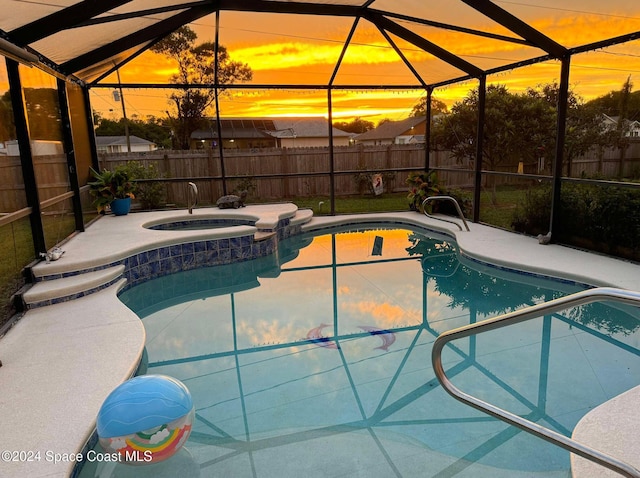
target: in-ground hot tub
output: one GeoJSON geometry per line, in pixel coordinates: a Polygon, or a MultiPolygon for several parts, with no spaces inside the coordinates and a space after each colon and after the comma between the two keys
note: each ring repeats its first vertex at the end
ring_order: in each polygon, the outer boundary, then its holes
{"type": "Polygon", "coordinates": [[[175,231],[214,229],[238,226],[255,226],[256,220],[226,217],[219,217],[217,218],[212,218],[184,219],[174,220],[170,222],[154,223],[143,224],[145,228],[154,230],[175,231]]]}

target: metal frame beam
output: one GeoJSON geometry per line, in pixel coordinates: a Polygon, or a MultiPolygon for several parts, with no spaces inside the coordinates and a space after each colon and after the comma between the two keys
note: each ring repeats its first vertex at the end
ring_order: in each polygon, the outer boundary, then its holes
{"type": "Polygon", "coordinates": [[[557,115],[556,150],[553,166],[553,182],[549,231],[552,235],[552,241],[558,237],[553,238],[553,233],[559,225],[560,211],[562,176],[564,151],[566,130],[566,122],[568,106],[568,97],[570,69],[570,56],[562,59],[561,74],[558,96],[557,115]]]}
{"type": "Polygon", "coordinates": [[[98,48],[92,51],[79,56],[60,65],[60,69],[65,72],[71,74],[93,65],[125,51],[145,43],[167,35],[179,27],[209,14],[216,10],[216,5],[212,3],[206,6],[195,7],[165,20],[161,21],[154,25],[143,29],[135,33],[98,48]]]}
{"type": "Polygon", "coordinates": [[[361,14],[364,9],[362,6],[319,4],[299,2],[289,2],[257,0],[243,0],[241,3],[236,0],[220,0],[218,4],[221,11],[238,11],[268,13],[298,14],[307,15],[334,16],[357,16],[361,14]]]}
{"type": "Polygon", "coordinates": [[[7,72],[17,138],[19,147],[24,189],[28,207],[32,210],[29,216],[33,243],[36,258],[42,253],[46,253],[46,244],[43,225],[41,218],[41,209],[33,159],[30,143],[27,120],[18,63],[10,59],[6,59],[7,72]]]}
{"type": "Polygon", "coordinates": [[[406,15],[374,9],[367,10],[390,18],[407,21],[418,24],[441,29],[497,40],[533,47],[535,46],[526,40],[521,38],[512,37],[483,31],[434,21],[406,15]]]}
{"type": "Polygon", "coordinates": [[[66,82],[61,79],[57,79],[57,87],[59,104],[60,110],[63,145],[67,160],[67,166],[70,189],[73,193],[72,201],[76,231],[84,231],[84,224],[82,212],[82,205],[80,199],[80,193],[74,147],[66,86],[66,82]]]}
{"type": "Polygon", "coordinates": [[[479,77],[483,75],[484,71],[476,66],[457,56],[445,49],[429,41],[412,31],[396,23],[381,15],[368,12],[362,16],[379,28],[387,31],[397,36],[431,54],[462,71],[474,77],[479,77]]]}
{"type": "Polygon", "coordinates": [[[485,16],[491,19],[530,42],[530,44],[543,50],[557,58],[563,58],[569,50],[505,10],[488,0],[461,0],[465,3],[485,16]]]}
{"type": "Polygon", "coordinates": [[[478,223],[480,220],[480,199],[482,172],[483,152],[484,127],[485,121],[486,99],[486,92],[487,88],[486,81],[486,75],[479,78],[478,93],[478,113],[477,124],[476,149],[474,184],[473,217],[473,222],[478,223]]]}
{"type": "Polygon", "coordinates": [[[11,37],[18,45],[23,46],[37,41],[64,30],[71,28],[84,21],[122,5],[130,2],[132,0],[103,0],[99,1],[91,0],[84,0],[84,1],[63,9],[18,28],[9,33],[11,37]]]}

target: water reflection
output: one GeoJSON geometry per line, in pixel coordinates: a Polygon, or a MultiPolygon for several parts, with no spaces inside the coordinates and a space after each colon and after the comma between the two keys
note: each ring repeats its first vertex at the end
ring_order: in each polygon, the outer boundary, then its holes
{"type": "MultiPolygon", "coordinates": [[[[431,344],[441,331],[578,290],[578,286],[493,268],[462,257],[451,238],[416,231],[378,228],[349,232],[341,230],[318,238],[303,236],[284,242],[278,263],[273,258],[189,272],[154,280],[127,291],[122,297],[143,319],[147,332],[148,372],[169,374],[183,381],[193,394],[197,412],[194,430],[187,445],[204,476],[271,476],[275,473],[311,476],[341,476],[368,472],[391,476],[453,476],[464,471],[474,476],[517,476],[543,471],[567,475],[569,454],[456,402],[440,389],[430,366],[431,344]]],[[[601,305],[597,308],[583,307],[452,344],[443,356],[448,375],[463,389],[535,421],[540,421],[567,435],[586,411],[640,382],[640,356],[637,331],[638,311],[601,305]],[[611,373],[622,365],[623,373],[611,373]]]]}

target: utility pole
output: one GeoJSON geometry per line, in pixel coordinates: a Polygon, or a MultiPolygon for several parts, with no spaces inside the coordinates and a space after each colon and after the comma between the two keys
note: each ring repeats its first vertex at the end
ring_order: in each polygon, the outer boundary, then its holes
{"type": "Polygon", "coordinates": [[[116,69],[118,83],[119,87],[119,97],[121,104],[122,109],[125,128],[125,132],[127,148],[128,153],[131,153],[131,147],[129,130],[128,121],[126,113],[124,98],[121,83],[119,72],[119,68],[116,69]]]}

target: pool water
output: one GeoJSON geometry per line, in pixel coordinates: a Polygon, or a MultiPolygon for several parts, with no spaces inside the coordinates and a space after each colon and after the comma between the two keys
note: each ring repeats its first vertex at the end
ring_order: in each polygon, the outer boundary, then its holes
{"type": "MultiPolygon", "coordinates": [[[[337,229],[318,236],[297,236],[281,242],[278,255],[233,265],[205,268],[167,276],[138,285],[122,293],[120,298],[142,318],[148,336],[142,372],[169,375],[181,380],[193,394],[196,411],[193,432],[182,451],[167,462],[144,467],[108,464],[86,465],[79,476],[173,476],[178,468],[180,476],[225,477],[454,477],[570,477],[569,453],[452,399],[439,386],[431,366],[431,345],[440,332],[580,290],[586,286],[491,267],[461,256],[452,238],[421,230],[376,228],[337,229]]],[[[456,342],[444,351],[443,364],[456,387],[567,435],[587,411],[640,383],[640,315],[635,308],[610,304],[592,304],[456,342]]]]}

